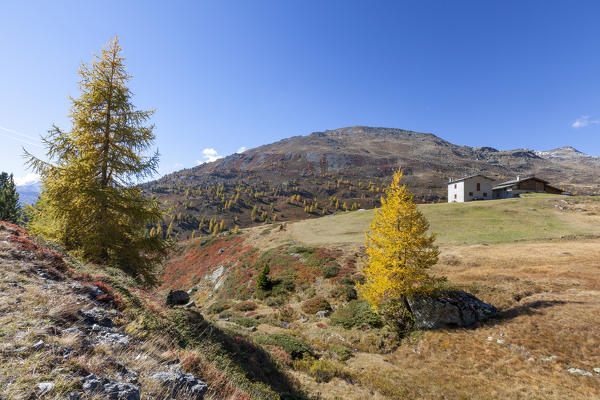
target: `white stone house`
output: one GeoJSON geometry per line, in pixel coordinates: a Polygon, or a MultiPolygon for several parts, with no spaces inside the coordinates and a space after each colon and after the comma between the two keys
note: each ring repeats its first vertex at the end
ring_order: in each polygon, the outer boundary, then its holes
{"type": "Polygon", "coordinates": [[[476,200],[492,200],[492,195],[493,179],[487,177],[479,174],[455,180],[450,180],[448,184],[448,203],[457,202],[466,202],[476,200]]]}

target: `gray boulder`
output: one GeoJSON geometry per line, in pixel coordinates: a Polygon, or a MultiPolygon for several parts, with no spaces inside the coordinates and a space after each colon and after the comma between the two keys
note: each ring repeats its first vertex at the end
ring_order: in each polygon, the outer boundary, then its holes
{"type": "Polygon", "coordinates": [[[417,329],[438,329],[447,328],[464,327],[472,325],[479,321],[484,321],[497,315],[497,309],[492,305],[483,302],[473,295],[462,291],[447,291],[441,293],[439,297],[418,297],[407,300],[415,320],[417,329]]]}
{"type": "Polygon", "coordinates": [[[174,305],[185,305],[190,302],[190,297],[188,293],[186,291],[182,290],[171,290],[168,295],[166,300],[166,304],[171,306],[174,305]]]}
{"type": "Polygon", "coordinates": [[[321,311],[317,311],[315,315],[319,318],[325,318],[329,316],[330,315],[330,311],[326,310],[319,310],[321,311]]]}
{"type": "Polygon", "coordinates": [[[204,382],[198,379],[192,374],[185,374],[179,369],[172,367],[168,372],[158,372],[151,376],[151,379],[161,382],[164,387],[169,391],[169,395],[175,397],[181,395],[185,395],[195,400],[202,400],[208,388],[204,382]]]}

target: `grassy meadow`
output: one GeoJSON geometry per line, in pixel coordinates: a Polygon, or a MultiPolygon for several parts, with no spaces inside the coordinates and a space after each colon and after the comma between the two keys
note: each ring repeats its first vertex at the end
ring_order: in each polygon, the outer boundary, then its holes
{"type": "MultiPolygon", "coordinates": [[[[432,231],[437,233],[441,252],[439,263],[431,271],[434,275],[447,277],[452,286],[463,289],[496,306],[500,312],[498,318],[472,328],[417,332],[394,345],[381,329],[342,329],[328,319],[291,322],[296,335],[317,348],[329,349],[339,342],[354,349],[353,357],[342,363],[343,374],[327,382],[315,380],[297,371],[292,372],[310,392],[326,399],[491,399],[587,399],[600,397],[600,375],[594,368],[600,368],[600,332],[597,328],[600,320],[600,197],[540,195],[529,195],[521,198],[467,203],[419,205],[430,222],[432,231]],[[579,375],[578,370],[589,372],[591,376],[579,375]]],[[[356,271],[361,270],[364,233],[373,217],[373,210],[366,210],[289,223],[280,229],[273,225],[245,230],[246,244],[259,248],[274,248],[285,244],[333,249],[342,252],[339,260],[356,257],[356,271]]],[[[301,300],[320,294],[339,307],[345,307],[343,302],[335,302],[328,293],[336,288],[335,282],[318,278],[309,293],[300,293],[297,300],[290,299],[288,306],[300,313],[301,300]]],[[[274,328],[261,324],[257,332],[269,332],[274,328]]]]}
{"type": "MultiPolygon", "coordinates": [[[[431,231],[437,233],[437,243],[442,246],[447,245],[467,245],[483,243],[489,244],[522,241],[553,239],[570,236],[591,236],[600,235],[600,197],[574,197],[553,195],[533,194],[521,198],[463,203],[425,204],[418,206],[430,223],[431,231]]],[[[373,217],[373,210],[360,210],[314,219],[300,221],[289,224],[290,235],[295,240],[313,246],[344,244],[362,245],[364,241],[364,232],[368,227],[373,217]]]]}

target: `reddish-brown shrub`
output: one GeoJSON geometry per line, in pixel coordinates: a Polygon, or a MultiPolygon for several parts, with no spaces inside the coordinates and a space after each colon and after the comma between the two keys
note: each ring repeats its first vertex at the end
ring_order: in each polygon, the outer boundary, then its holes
{"type": "Polygon", "coordinates": [[[291,357],[282,347],[273,345],[272,345],[267,346],[267,347],[272,357],[279,361],[283,364],[287,366],[292,366],[293,362],[292,358],[291,357]]]}
{"type": "Polygon", "coordinates": [[[302,305],[302,309],[305,313],[313,315],[319,311],[331,311],[332,309],[330,304],[325,298],[321,296],[317,296],[304,302],[302,305]]]}
{"type": "Polygon", "coordinates": [[[297,318],[297,314],[295,310],[290,306],[289,305],[285,305],[279,309],[279,314],[278,316],[281,321],[289,322],[293,322],[297,318]]]}
{"type": "Polygon", "coordinates": [[[240,311],[252,311],[256,309],[257,308],[257,304],[255,302],[251,301],[245,301],[235,305],[233,308],[240,311]]]}

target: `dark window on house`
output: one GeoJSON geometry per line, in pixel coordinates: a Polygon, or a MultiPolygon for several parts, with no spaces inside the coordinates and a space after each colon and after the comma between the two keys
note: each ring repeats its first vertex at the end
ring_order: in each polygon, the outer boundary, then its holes
{"type": "Polygon", "coordinates": [[[457,194],[454,194],[454,199],[458,198],[457,197],[457,194]]]}
{"type": "Polygon", "coordinates": [[[477,183],[477,191],[478,191],[482,190],[480,188],[480,183],[477,183]]]}
{"type": "Polygon", "coordinates": [[[456,189],[457,188],[457,184],[454,184],[454,188],[456,189]]]}
{"type": "Polygon", "coordinates": [[[484,192],[483,195],[485,197],[487,197],[487,192],[484,192]]]}
{"type": "Polygon", "coordinates": [[[473,196],[473,192],[469,192],[469,196],[473,196]]]}

